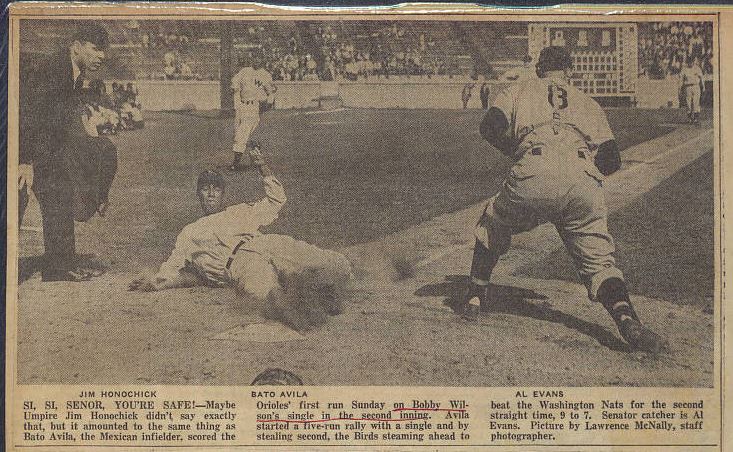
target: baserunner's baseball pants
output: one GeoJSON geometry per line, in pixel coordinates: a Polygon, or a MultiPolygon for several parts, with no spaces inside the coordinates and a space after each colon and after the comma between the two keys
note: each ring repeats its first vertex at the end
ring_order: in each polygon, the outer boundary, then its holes
{"type": "Polygon", "coordinates": [[[347,281],[351,276],[351,265],[347,258],[338,252],[322,249],[314,245],[301,241],[296,240],[289,236],[274,234],[265,234],[254,238],[247,244],[246,249],[239,250],[235,256],[229,269],[230,278],[240,292],[246,295],[254,297],[260,301],[264,300],[272,290],[280,286],[279,277],[295,274],[314,268],[323,279],[322,284],[336,284],[343,281],[347,281]]]}

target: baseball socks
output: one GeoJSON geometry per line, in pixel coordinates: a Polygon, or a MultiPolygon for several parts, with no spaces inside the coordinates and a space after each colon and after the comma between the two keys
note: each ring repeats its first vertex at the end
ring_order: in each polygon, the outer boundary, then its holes
{"type": "Polygon", "coordinates": [[[482,302],[488,302],[489,281],[492,272],[500,256],[498,253],[493,252],[484,246],[478,239],[475,244],[470,275],[469,286],[462,301],[461,310],[461,315],[464,319],[473,321],[477,319],[480,313],[482,302]]]}
{"type": "Polygon", "coordinates": [[[608,278],[600,284],[597,294],[597,299],[607,310],[616,324],[620,334],[632,349],[656,354],[669,352],[669,344],[666,340],[643,325],[640,321],[631,303],[625,282],[619,278],[608,278]]]}

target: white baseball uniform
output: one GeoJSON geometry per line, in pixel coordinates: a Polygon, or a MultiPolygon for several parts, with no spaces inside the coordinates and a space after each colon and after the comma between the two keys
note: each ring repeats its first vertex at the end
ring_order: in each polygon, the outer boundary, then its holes
{"type": "Polygon", "coordinates": [[[693,64],[692,67],[685,66],[681,69],[680,77],[682,81],[682,86],[687,104],[688,111],[691,113],[700,113],[701,84],[703,83],[703,74],[701,69],[697,64],[693,64]]]}
{"type": "Polygon", "coordinates": [[[266,197],[254,203],[244,203],[230,207],[221,212],[205,216],[184,227],[177,237],[173,251],[167,261],[161,265],[155,279],[174,279],[182,269],[188,268],[214,286],[234,285],[240,292],[262,301],[274,289],[279,286],[278,276],[302,272],[307,269],[326,269],[325,274],[349,279],[351,272],[351,265],[345,256],[283,235],[261,233],[259,229],[275,220],[286,199],[283,187],[275,177],[270,176],[263,178],[266,197]]]}
{"type": "Polygon", "coordinates": [[[235,113],[235,133],[233,151],[239,153],[244,153],[247,147],[247,143],[260,121],[259,106],[260,101],[266,100],[272,86],[272,76],[264,69],[255,70],[251,67],[244,67],[232,78],[231,87],[234,91],[235,113]]]}
{"type": "Polygon", "coordinates": [[[568,83],[566,79],[558,77],[532,79],[512,85],[497,96],[493,105],[503,112],[509,123],[508,133],[515,144],[513,156],[516,161],[498,194],[489,200],[476,229],[476,238],[488,248],[503,254],[508,250],[512,234],[530,230],[543,223],[550,222],[555,225],[589,293],[590,298],[594,300],[599,285],[606,279],[612,277],[624,278],[615,266],[613,241],[607,230],[607,213],[602,185],[603,177],[593,162],[593,148],[613,138],[605,113],[594,100],[568,83]]]}

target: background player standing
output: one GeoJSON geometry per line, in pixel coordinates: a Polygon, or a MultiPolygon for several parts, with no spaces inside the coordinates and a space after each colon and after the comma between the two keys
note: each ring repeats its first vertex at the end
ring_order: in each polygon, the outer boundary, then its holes
{"type": "Polygon", "coordinates": [[[239,63],[242,68],[232,79],[231,87],[234,92],[235,114],[235,131],[233,149],[234,157],[229,169],[233,171],[241,171],[247,168],[252,162],[242,162],[242,158],[251,145],[249,141],[260,120],[260,102],[268,101],[275,91],[271,74],[262,67],[258,59],[254,58],[251,66],[245,66],[244,59],[240,59],[239,63]]]}
{"type": "Polygon", "coordinates": [[[461,97],[462,101],[463,109],[467,109],[468,104],[472,95],[472,91],[475,86],[475,83],[470,82],[465,84],[462,90],[462,94],[461,97]]]}
{"type": "Polygon", "coordinates": [[[485,79],[480,87],[480,98],[483,110],[488,110],[489,106],[490,88],[488,83],[485,79]]]}
{"type": "Polygon", "coordinates": [[[699,124],[700,104],[701,95],[704,84],[702,70],[693,57],[689,57],[686,65],[682,70],[680,74],[682,85],[683,95],[686,101],[689,122],[695,124],[699,124]]]}
{"type": "Polygon", "coordinates": [[[542,50],[537,65],[537,78],[512,85],[498,96],[481,124],[481,134],[491,144],[516,161],[499,193],[489,200],[476,228],[476,241],[471,269],[470,286],[462,307],[465,318],[476,319],[482,303],[490,303],[488,289],[491,273],[501,255],[508,251],[513,234],[530,230],[548,221],[554,224],[573,260],[582,281],[587,287],[589,298],[600,303],[608,310],[624,339],[632,348],[655,353],[669,350],[666,341],[643,325],[633,309],[622,273],[615,265],[613,240],[607,229],[607,212],[602,184],[603,177],[612,174],[620,168],[620,154],[604,112],[593,99],[572,86],[568,81],[573,62],[567,48],[554,46],[542,50]]]}

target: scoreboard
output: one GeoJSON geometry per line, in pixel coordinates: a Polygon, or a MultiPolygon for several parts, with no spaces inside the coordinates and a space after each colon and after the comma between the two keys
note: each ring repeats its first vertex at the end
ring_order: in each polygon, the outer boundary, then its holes
{"type": "Polygon", "coordinates": [[[637,25],[633,23],[570,23],[554,22],[552,23],[533,23],[528,25],[528,50],[532,60],[536,62],[542,48],[553,45],[568,47],[570,51],[574,64],[571,82],[580,90],[595,97],[626,97],[632,100],[635,96],[636,82],[638,74],[638,36],[637,25]]]}

